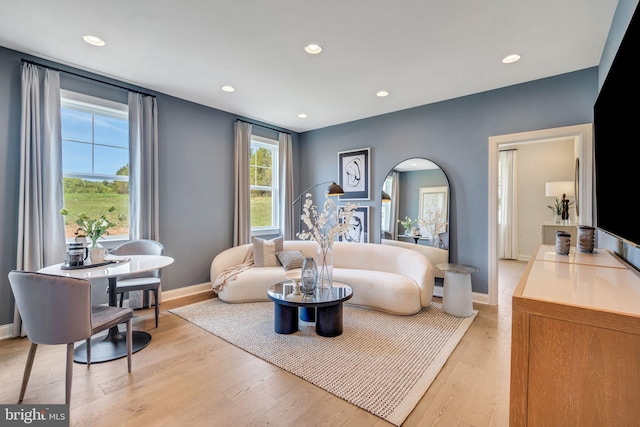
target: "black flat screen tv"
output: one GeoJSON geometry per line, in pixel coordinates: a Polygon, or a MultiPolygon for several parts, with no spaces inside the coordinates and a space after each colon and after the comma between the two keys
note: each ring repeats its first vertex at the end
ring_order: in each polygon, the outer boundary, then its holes
{"type": "Polygon", "coordinates": [[[637,247],[640,246],[640,219],[635,212],[640,192],[640,68],[637,63],[640,59],[640,5],[634,13],[594,106],[594,143],[596,224],[598,229],[637,247]]]}

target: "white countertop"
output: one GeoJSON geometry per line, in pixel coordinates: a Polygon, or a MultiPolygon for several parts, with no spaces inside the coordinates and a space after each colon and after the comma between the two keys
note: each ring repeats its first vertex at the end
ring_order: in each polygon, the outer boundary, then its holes
{"type": "Polygon", "coordinates": [[[540,259],[536,258],[532,264],[526,284],[522,291],[522,297],[581,307],[598,310],[603,310],[640,316],[640,297],[639,274],[634,270],[626,266],[611,254],[605,251],[594,254],[573,253],[567,256],[557,255],[553,252],[546,251],[544,247],[539,252],[540,259]],[[567,261],[557,261],[555,257],[562,257],[567,261]]]}

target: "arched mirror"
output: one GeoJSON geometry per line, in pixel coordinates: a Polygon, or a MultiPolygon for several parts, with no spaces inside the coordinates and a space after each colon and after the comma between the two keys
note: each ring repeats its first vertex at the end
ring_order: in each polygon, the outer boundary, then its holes
{"type": "MultiPolygon", "coordinates": [[[[381,243],[405,247],[421,252],[431,260],[436,278],[436,285],[440,284],[438,279],[444,279],[444,272],[435,267],[439,263],[449,263],[449,198],[450,194],[448,178],[439,166],[432,161],[422,158],[410,158],[396,165],[387,175],[382,185],[381,230],[381,243]]],[[[442,290],[436,288],[436,293],[442,290]]]]}

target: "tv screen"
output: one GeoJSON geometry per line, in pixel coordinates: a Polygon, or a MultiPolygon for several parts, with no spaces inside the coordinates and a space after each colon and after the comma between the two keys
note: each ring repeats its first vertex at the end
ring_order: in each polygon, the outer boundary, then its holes
{"type": "Polygon", "coordinates": [[[639,8],[636,9],[594,106],[595,188],[597,227],[601,230],[637,246],[640,246],[640,220],[636,217],[635,208],[640,190],[640,70],[636,64],[640,51],[640,25],[639,8]]]}

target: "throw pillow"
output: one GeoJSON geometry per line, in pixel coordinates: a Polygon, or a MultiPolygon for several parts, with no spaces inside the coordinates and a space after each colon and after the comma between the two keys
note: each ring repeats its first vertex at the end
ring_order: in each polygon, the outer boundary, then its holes
{"type": "Polygon", "coordinates": [[[295,251],[282,251],[275,253],[278,259],[286,271],[293,269],[302,268],[302,264],[304,260],[304,256],[301,251],[297,250],[295,251]]]}
{"type": "Polygon", "coordinates": [[[280,237],[269,240],[262,239],[263,238],[253,237],[253,242],[254,267],[276,267],[280,265],[275,253],[283,250],[283,238],[280,237]]]}

